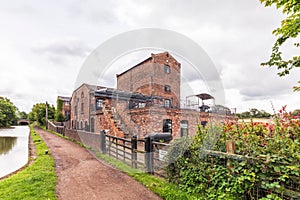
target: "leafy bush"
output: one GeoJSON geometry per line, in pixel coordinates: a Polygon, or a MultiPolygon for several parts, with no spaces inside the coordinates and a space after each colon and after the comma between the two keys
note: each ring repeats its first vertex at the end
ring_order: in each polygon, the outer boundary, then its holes
{"type": "MultiPolygon", "coordinates": [[[[189,193],[202,196],[206,199],[274,199],[295,198],[300,195],[300,121],[294,116],[286,112],[284,107],[274,121],[276,123],[268,124],[253,123],[243,124],[232,124],[218,125],[212,128],[212,126],[204,128],[199,127],[198,133],[190,144],[176,161],[170,163],[166,168],[169,181],[178,184],[181,188],[189,193]],[[226,140],[233,140],[236,147],[233,155],[226,153],[226,140]]],[[[185,140],[179,142],[175,142],[169,151],[169,160],[176,149],[177,153],[185,140]]]]}

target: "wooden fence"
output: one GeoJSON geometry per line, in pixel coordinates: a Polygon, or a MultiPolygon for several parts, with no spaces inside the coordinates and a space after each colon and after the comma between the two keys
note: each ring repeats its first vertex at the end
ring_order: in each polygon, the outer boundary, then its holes
{"type": "Polygon", "coordinates": [[[49,120],[48,120],[46,124],[46,128],[52,131],[56,132],[60,134],[63,134],[64,136],[65,129],[65,128],[66,127],[57,125],[49,120]]]}

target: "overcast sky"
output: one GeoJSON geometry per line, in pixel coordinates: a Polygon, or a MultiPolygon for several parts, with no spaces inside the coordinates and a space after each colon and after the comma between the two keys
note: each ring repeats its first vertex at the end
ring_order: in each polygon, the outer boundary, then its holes
{"type": "MultiPolygon", "coordinates": [[[[114,36],[127,31],[143,28],[158,28],[171,30],[184,35],[196,42],[204,49],[213,62],[219,73],[225,89],[227,107],[236,108],[239,113],[254,107],[272,112],[271,100],[278,111],[282,105],[287,105],[289,110],[300,108],[299,101],[299,93],[292,92],[292,86],[296,84],[300,76],[299,69],[288,76],[281,78],[276,75],[276,69],[261,67],[259,63],[268,60],[275,37],[271,33],[280,23],[284,16],[274,8],[266,8],[261,5],[258,0],[205,0],[185,1],[174,0],[156,1],[120,1],[97,1],[38,1],[30,0],[26,1],[2,1],[0,8],[0,65],[1,69],[0,78],[0,95],[11,99],[20,110],[29,112],[35,103],[47,101],[54,105],[58,95],[71,96],[79,72],[85,60],[91,52],[104,42],[114,36]]],[[[150,56],[149,52],[127,54],[115,62],[107,72],[106,78],[98,82],[115,88],[115,73],[121,73],[124,67],[129,67],[150,56]]],[[[191,73],[187,73],[184,78],[194,80],[191,73]]],[[[287,53],[294,54],[293,49],[286,48],[287,53]]],[[[196,84],[191,82],[192,87],[197,88],[196,84]]],[[[185,68],[186,63],[182,63],[182,69],[185,68]]]]}

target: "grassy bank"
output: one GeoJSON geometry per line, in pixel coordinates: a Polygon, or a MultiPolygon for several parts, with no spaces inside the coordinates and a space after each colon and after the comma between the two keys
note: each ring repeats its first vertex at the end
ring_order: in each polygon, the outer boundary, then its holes
{"type": "Polygon", "coordinates": [[[0,181],[0,200],[23,199],[38,199],[36,200],[45,199],[56,199],[55,193],[55,189],[57,178],[55,172],[54,165],[54,161],[50,154],[46,155],[45,151],[47,147],[38,134],[34,131],[32,126],[30,126],[30,130],[32,138],[36,147],[37,158],[32,164],[16,174],[11,176],[6,179],[0,181]]]}
{"type": "MultiPolygon", "coordinates": [[[[139,182],[152,191],[160,196],[164,199],[169,200],[178,200],[178,199],[182,200],[199,199],[199,197],[196,197],[189,194],[181,190],[177,186],[166,181],[165,179],[148,174],[136,169],[132,168],[129,166],[120,161],[101,153],[97,152],[88,146],[78,142],[72,139],[57,133],[50,130],[46,130],[52,133],[58,136],[66,139],[76,143],[83,147],[93,151],[97,158],[98,158],[104,161],[114,167],[124,172],[128,175],[132,177],[139,182]]],[[[42,127],[45,131],[45,127],[42,127]]]]}
{"type": "Polygon", "coordinates": [[[199,197],[193,196],[189,194],[188,194],[179,188],[175,185],[166,181],[165,179],[148,174],[136,169],[132,168],[129,166],[107,155],[99,153],[96,153],[96,156],[102,160],[103,160],[118,169],[124,172],[128,175],[132,177],[139,182],[148,188],[152,191],[160,196],[164,199],[169,200],[178,200],[178,199],[182,200],[199,199],[199,197]]]}

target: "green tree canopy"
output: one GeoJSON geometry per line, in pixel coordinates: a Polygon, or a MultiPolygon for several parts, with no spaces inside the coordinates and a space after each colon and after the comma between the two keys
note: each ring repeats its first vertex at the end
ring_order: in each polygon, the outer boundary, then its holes
{"type": "MultiPolygon", "coordinates": [[[[31,122],[36,121],[41,125],[45,125],[46,123],[46,103],[38,103],[34,105],[31,111],[28,116],[28,117],[31,122]]],[[[48,103],[47,105],[48,111],[48,119],[54,119],[55,113],[55,109],[53,105],[51,107],[48,103]]]]}
{"type": "Polygon", "coordinates": [[[296,116],[300,116],[300,109],[297,109],[293,111],[292,114],[292,115],[296,116]]]}
{"type": "MultiPolygon", "coordinates": [[[[280,49],[285,42],[290,39],[296,39],[297,42],[293,43],[295,47],[299,49],[300,45],[298,36],[300,31],[300,0],[260,0],[266,7],[269,6],[276,5],[277,9],[282,9],[282,12],[287,15],[286,19],[282,20],[280,27],[273,31],[273,33],[277,38],[273,46],[271,55],[269,61],[261,64],[264,66],[277,67],[279,76],[284,76],[290,73],[292,69],[300,67],[300,56],[298,55],[293,56],[288,59],[284,59],[282,56],[282,53],[280,49]]],[[[300,91],[300,85],[294,87],[294,91],[300,91]]],[[[298,83],[300,84],[300,80],[298,83]]]]}
{"type": "Polygon", "coordinates": [[[17,111],[17,115],[18,119],[28,119],[28,114],[26,112],[22,111],[17,111]]]}
{"type": "Polygon", "coordinates": [[[268,118],[272,115],[271,114],[263,110],[259,110],[255,108],[251,108],[250,110],[245,112],[239,113],[238,112],[237,116],[242,119],[245,118],[268,118]]]}
{"type": "Polygon", "coordinates": [[[13,123],[16,121],[16,111],[17,109],[11,101],[7,98],[0,97],[0,127],[7,127],[14,124],[13,123]]]}

